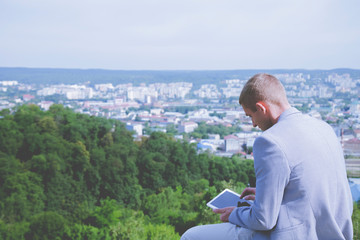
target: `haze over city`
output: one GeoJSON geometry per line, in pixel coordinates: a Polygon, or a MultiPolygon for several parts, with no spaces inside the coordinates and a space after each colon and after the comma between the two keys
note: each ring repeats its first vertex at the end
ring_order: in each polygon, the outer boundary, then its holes
{"type": "Polygon", "coordinates": [[[4,67],[110,69],[137,70],[168,70],[191,69],[208,70],[231,69],[319,69],[350,68],[359,69],[360,43],[359,14],[360,2],[355,0],[288,1],[284,0],[266,1],[240,1],[236,0],[222,1],[187,0],[178,2],[161,0],[149,1],[142,0],[128,1],[109,0],[105,1],[36,0],[32,1],[16,0],[0,2],[0,32],[1,36],[0,55],[0,66],[4,67]]]}

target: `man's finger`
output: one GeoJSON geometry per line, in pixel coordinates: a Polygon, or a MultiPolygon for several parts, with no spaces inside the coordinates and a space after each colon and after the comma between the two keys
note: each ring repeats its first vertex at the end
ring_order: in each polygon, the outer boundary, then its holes
{"type": "Polygon", "coordinates": [[[255,200],[255,195],[248,195],[243,198],[246,200],[255,200]]]}
{"type": "Polygon", "coordinates": [[[218,213],[220,214],[225,212],[225,208],[221,208],[219,209],[213,209],[213,212],[218,213]]]}

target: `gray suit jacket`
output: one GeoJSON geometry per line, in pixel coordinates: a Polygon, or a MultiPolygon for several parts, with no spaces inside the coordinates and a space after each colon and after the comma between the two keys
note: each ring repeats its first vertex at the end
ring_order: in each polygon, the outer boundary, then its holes
{"type": "Polygon", "coordinates": [[[256,231],[254,239],[277,239],[288,240],[292,239],[307,240],[319,239],[326,240],[352,239],[353,233],[351,218],[353,203],[347,178],[342,149],[333,129],[327,124],[321,121],[302,114],[294,108],[290,108],[283,113],[276,124],[264,132],[255,141],[253,149],[256,178],[256,198],[252,206],[236,208],[228,218],[231,223],[256,231]]]}

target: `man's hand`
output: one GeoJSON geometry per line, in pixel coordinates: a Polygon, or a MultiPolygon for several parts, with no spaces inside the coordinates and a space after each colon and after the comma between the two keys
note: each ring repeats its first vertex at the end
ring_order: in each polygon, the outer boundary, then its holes
{"type": "Polygon", "coordinates": [[[213,209],[213,213],[214,212],[222,215],[220,215],[220,220],[224,222],[228,222],[229,220],[229,216],[231,213],[236,207],[228,207],[224,208],[218,209],[213,209]]]}
{"type": "Polygon", "coordinates": [[[246,187],[242,193],[241,192],[240,198],[242,198],[246,200],[255,200],[256,188],[247,187],[247,189],[246,187]]]}

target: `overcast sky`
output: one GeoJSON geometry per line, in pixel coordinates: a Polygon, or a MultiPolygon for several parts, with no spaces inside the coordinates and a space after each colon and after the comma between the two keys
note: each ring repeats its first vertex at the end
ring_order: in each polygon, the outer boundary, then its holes
{"type": "Polygon", "coordinates": [[[87,69],[91,68],[133,70],[192,70],[301,68],[305,69],[360,68],[360,0],[354,0],[183,0],[177,1],[159,0],[0,0],[0,67],[31,67],[76,68],[87,69]]]}

